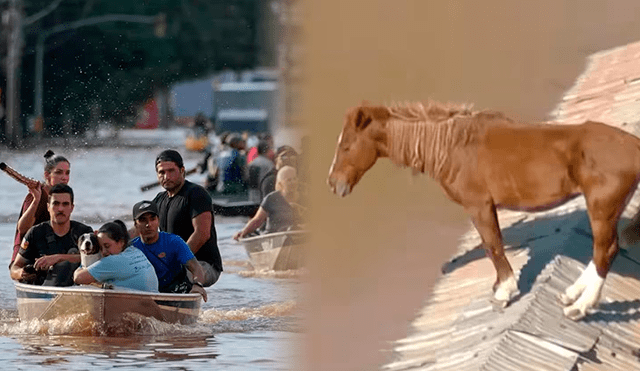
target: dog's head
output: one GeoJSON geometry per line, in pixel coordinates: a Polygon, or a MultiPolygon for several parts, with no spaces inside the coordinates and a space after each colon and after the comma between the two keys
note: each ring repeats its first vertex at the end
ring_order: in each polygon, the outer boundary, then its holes
{"type": "Polygon", "coordinates": [[[99,253],[100,249],[97,237],[94,233],[84,233],[79,237],[78,242],[78,248],[81,254],[91,255],[99,253]]]}

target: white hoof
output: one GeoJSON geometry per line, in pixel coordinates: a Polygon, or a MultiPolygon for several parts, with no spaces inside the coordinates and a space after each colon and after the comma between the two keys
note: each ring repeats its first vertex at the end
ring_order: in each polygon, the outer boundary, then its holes
{"type": "Polygon", "coordinates": [[[588,265],[576,281],[570,286],[566,289],[564,293],[558,295],[559,301],[565,306],[575,303],[585,290],[587,284],[591,284],[596,280],[597,274],[595,265],[592,260],[588,265]]]}
{"type": "Polygon", "coordinates": [[[502,303],[503,301],[505,303],[503,307],[506,307],[510,301],[520,293],[518,289],[516,279],[512,276],[506,280],[500,283],[496,288],[493,299],[496,302],[502,303]]]}
{"type": "Polygon", "coordinates": [[[563,310],[565,316],[570,319],[576,321],[581,319],[591,312],[591,310],[597,306],[599,302],[602,289],[604,285],[604,278],[600,277],[596,272],[595,265],[591,262],[576,282],[566,290],[564,294],[559,295],[560,301],[565,305],[570,305],[563,310]]]}
{"type": "Polygon", "coordinates": [[[565,293],[562,293],[558,294],[558,299],[563,306],[568,306],[574,303],[577,299],[584,289],[582,286],[582,290],[575,292],[569,289],[575,288],[575,284],[566,290],[565,293]]]}
{"type": "Polygon", "coordinates": [[[580,308],[575,306],[570,306],[572,307],[567,307],[563,310],[565,317],[574,321],[576,321],[580,320],[586,316],[586,311],[584,308],[580,308]]]}

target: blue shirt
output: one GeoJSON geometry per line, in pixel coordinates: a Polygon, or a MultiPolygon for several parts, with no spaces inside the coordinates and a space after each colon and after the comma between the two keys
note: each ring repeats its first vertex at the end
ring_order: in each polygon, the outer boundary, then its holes
{"type": "Polygon", "coordinates": [[[119,254],[106,256],[93,264],[87,268],[90,275],[99,282],[108,283],[121,288],[126,288],[144,291],[158,292],[158,280],[154,268],[146,257],[140,250],[132,246],[130,246],[119,254]]]}
{"type": "Polygon", "coordinates": [[[182,271],[182,266],[190,260],[195,258],[189,247],[180,236],[165,232],[159,232],[159,238],[154,244],[145,244],[139,236],[132,240],[131,244],[142,251],[154,268],[158,279],[160,289],[167,287],[172,282],[176,275],[182,271]]]}
{"type": "Polygon", "coordinates": [[[246,187],[244,180],[244,169],[246,166],[246,160],[242,154],[237,150],[231,147],[230,149],[221,153],[216,160],[220,173],[220,181],[217,187],[217,191],[223,193],[234,193],[244,191],[246,187]]]}

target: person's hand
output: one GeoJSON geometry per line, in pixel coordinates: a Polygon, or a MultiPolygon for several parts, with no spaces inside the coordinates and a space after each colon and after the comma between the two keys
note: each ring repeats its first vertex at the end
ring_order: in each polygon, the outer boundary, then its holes
{"type": "Polygon", "coordinates": [[[243,231],[242,230],[238,231],[238,232],[234,234],[233,239],[237,241],[241,238],[243,237],[243,231]]]}
{"type": "Polygon", "coordinates": [[[32,196],[33,198],[36,203],[40,201],[42,191],[39,183],[37,183],[37,186],[31,187],[29,187],[29,192],[32,196]]]}
{"type": "Polygon", "coordinates": [[[202,295],[204,302],[207,302],[207,294],[205,289],[199,285],[193,284],[190,293],[198,293],[202,295]]]}
{"type": "Polygon", "coordinates": [[[49,255],[43,256],[37,259],[36,260],[34,266],[37,270],[43,270],[45,271],[50,269],[51,268],[61,260],[58,254],[54,254],[56,255],[49,255]]]}

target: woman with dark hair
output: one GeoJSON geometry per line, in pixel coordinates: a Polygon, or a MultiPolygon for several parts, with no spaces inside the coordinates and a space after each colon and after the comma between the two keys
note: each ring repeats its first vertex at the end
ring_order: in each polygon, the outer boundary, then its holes
{"type": "Polygon", "coordinates": [[[129,245],[129,234],[125,225],[122,221],[117,220],[104,224],[96,233],[102,258],[88,267],[77,269],[74,273],[74,283],[79,284],[99,283],[112,285],[117,287],[145,291],[158,292],[158,279],[154,268],[143,253],[136,247],[129,245]]]}
{"type": "Polygon", "coordinates": [[[53,151],[49,150],[44,155],[45,160],[44,171],[44,183],[40,182],[34,187],[29,187],[29,192],[25,198],[22,205],[14,239],[14,249],[11,262],[14,261],[23,238],[27,231],[33,226],[49,220],[49,214],[47,210],[48,191],[53,185],[60,184],[68,184],[70,173],[70,162],[64,157],[60,155],[55,155],[53,151]]]}

